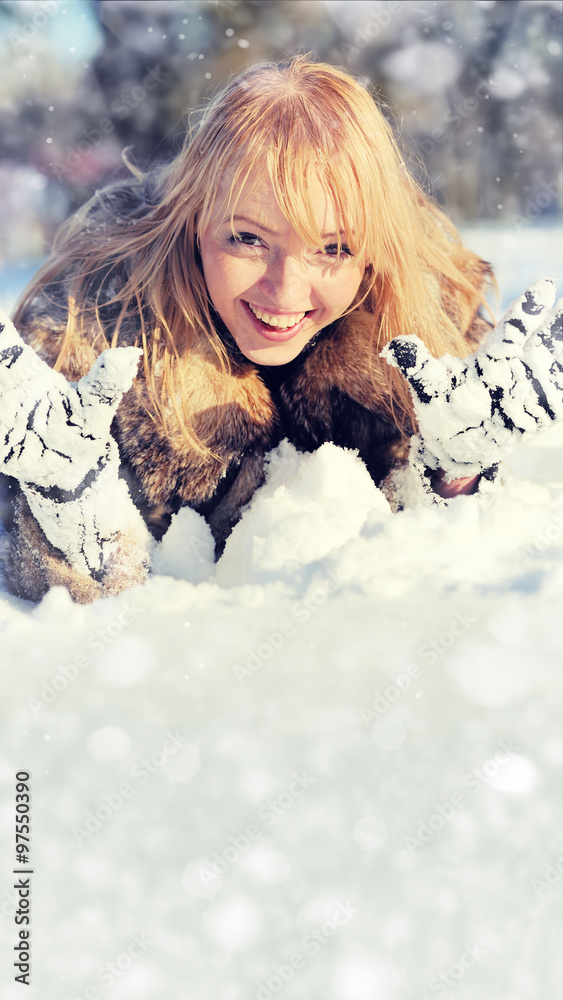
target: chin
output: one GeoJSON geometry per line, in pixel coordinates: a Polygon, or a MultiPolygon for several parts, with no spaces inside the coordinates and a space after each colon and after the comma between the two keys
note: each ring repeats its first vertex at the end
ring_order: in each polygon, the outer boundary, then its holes
{"type": "Polygon", "coordinates": [[[286,364],[293,360],[299,355],[309,341],[304,344],[292,344],[291,342],[283,344],[252,348],[242,348],[239,344],[239,348],[246,358],[255,364],[269,366],[276,366],[286,364]]]}

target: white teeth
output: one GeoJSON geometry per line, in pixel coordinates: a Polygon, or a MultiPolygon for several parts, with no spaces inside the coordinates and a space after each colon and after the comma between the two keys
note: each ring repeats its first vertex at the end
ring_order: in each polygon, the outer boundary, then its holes
{"type": "Polygon", "coordinates": [[[278,316],[269,314],[254,306],[248,301],[248,306],[256,317],[268,325],[281,329],[287,329],[295,325],[301,321],[307,313],[304,312],[292,315],[278,316]]]}

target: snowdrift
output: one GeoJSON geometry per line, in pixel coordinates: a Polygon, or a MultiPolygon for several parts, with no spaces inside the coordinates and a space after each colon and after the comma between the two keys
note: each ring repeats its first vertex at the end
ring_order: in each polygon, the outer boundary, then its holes
{"type": "Polygon", "coordinates": [[[563,544],[563,469],[557,429],[513,456],[514,478],[485,505],[463,496],[448,505],[393,513],[356,455],[331,445],[305,456],[285,442],[270,457],[268,481],[255,497],[215,566],[211,536],[202,517],[182,509],[154,556],[155,573],[146,585],[89,606],[73,605],[64,589],[53,589],[37,607],[0,592],[2,743],[0,918],[4,938],[1,1000],[20,996],[12,963],[17,939],[14,836],[15,772],[31,773],[31,997],[40,1000],[154,1000],[155,996],[188,1000],[423,1000],[455,989],[455,997],[528,1000],[557,995],[560,974],[557,924],[562,866],[558,803],[561,555],[563,544]]]}

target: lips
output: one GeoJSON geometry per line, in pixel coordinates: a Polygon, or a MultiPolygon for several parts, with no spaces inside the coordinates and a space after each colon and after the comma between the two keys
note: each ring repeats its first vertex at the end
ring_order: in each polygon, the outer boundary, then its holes
{"type": "Polygon", "coordinates": [[[256,317],[264,323],[277,329],[286,330],[300,322],[306,314],[306,310],[293,314],[273,314],[262,308],[254,305],[248,301],[249,307],[256,317]]]}
{"type": "MultiPolygon", "coordinates": [[[[264,338],[273,342],[284,342],[290,340],[301,332],[312,310],[305,313],[288,314],[274,318],[290,319],[301,316],[302,318],[295,324],[286,328],[276,327],[265,322],[257,317],[247,301],[240,300],[246,315],[256,331],[264,338]]],[[[260,311],[262,316],[273,316],[255,306],[254,309],[260,311]]]]}

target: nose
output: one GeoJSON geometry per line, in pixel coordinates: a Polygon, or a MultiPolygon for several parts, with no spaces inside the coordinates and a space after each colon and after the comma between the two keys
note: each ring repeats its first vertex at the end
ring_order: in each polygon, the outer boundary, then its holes
{"type": "Polygon", "coordinates": [[[268,263],[268,267],[261,281],[262,290],[270,299],[273,307],[281,311],[294,311],[311,308],[311,298],[312,286],[306,261],[297,256],[286,253],[281,253],[272,256],[268,263]]]}

